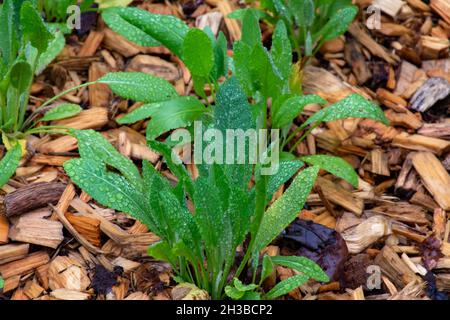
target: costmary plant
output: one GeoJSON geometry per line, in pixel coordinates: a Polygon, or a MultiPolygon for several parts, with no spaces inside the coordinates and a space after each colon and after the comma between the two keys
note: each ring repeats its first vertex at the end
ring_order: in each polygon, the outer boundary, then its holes
{"type": "MultiPolygon", "coordinates": [[[[313,262],[303,257],[261,257],[260,252],[296,218],[312,188],[321,168],[357,186],[358,177],[351,166],[342,159],[325,155],[307,156],[297,159],[286,152],[275,175],[267,176],[262,174],[263,164],[196,164],[200,175],[194,179],[189,173],[168,144],[154,140],[164,133],[180,127],[190,127],[193,121],[200,119],[205,127],[215,129],[225,134],[225,130],[277,128],[287,133],[293,121],[307,103],[327,103],[317,95],[300,95],[292,76],[292,55],[286,27],[282,21],[277,24],[270,51],[263,46],[257,17],[250,11],[244,17],[242,40],[234,44],[234,55],[232,60],[226,56],[226,42],[221,34],[215,39],[209,30],[190,29],[180,20],[172,16],[158,15],[134,8],[113,8],[103,12],[104,21],[116,31],[138,44],[148,46],[165,45],[185,63],[192,75],[197,96],[180,97],[169,83],[161,79],[143,75],[136,88],[126,91],[120,82],[111,88],[118,94],[145,104],[119,120],[122,124],[152,117],[147,127],[147,140],[150,148],[164,156],[168,167],[178,180],[175,187],[147,161],[142,162],[142,173],[131,160],[122,155],[98,133],[91,131],[70,131],[78,140],[80,158],[68,161],[63,165],[67,173],[75,183],[103,205],[128,213],[149,227],[162,240],[149,248],[149,255],[171,264],[177,282],[190,282],[207,291],[214,300],[227,296],[233,299],[273,299],[289,292],[311,278],[325,282],[329,280],[326,274],[313,262]],[[295,269],[299,274],[284,280],[266,293],[262,286],[263,281],[272,273],[275,264],[295,269]],[[279,187],[291,179],[290,186],[283,195],[271,204],[272,196],[279,187]],[[244,257],[238,262],[236,255],[241,249],[244,257]],[[251,280],[244,276],[243,270],[251,272],[251,280]],[[205,85],[209,87],[211,97],[206,97],[205,85]],[[139,86],[146,86],[151,90],[140,90],[139,86]],[[310,165],[299,172],[306,162],[310,165]]],[[[377,106],[358,95],[351,96],[314,114],[300,127],[309,131],[322,122],[352,117],[365,117],[386,122],[383,112],[377,106]]],[[[282,146],[292,138],[284,134],[282,146]]]]}

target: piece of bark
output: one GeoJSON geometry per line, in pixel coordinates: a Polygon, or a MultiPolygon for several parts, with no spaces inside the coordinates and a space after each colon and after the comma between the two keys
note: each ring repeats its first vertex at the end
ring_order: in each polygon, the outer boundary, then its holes
{"type": "Polygon", "coordinates": [[[413,204],[421,206],[425,208],[430,212],[434,212],[434,209],[438,207],[438,204],[428,195],[423,192],[422,192],[417,191],[409,200],[411,204],[413,204]]]}
{"type": "Polygon", "coordinates": [[[181,78],[179,69],[173,64],[167,61],[155,56],[145,55],[137,55],[130,61],[127,67],[126,72],[141,72],[145,73],[161,78],[163,78],[168,81],[175,81],[181,78]]]}
{"type": "Polygon", "coordinates": [[[108,121],[108,109],[99,107],[95,107],[90,109],[84,110],[75,116],[70,118],[56,121],[52,122],[52,125],[65,126],[70,128],[82,130],[85,129],[99,129],[106,125],[108,121]]]}
{"type": "Polygon", "coordinates": [[[10,230],[10,238],[15,241],[25,242],[48,247],[56,249],[64,239],[63,232],[62,233],[63,226],[60,222],[37,218],[27,217],[20,217],[10,230]]]}
{"type": "Polygon", "coordinates": [[[366,211],[366,213],[376,214],[380,215],[381,214],[401,222],[406,223],[413,226],[418,225],[428,225],[430,224],[426,214],[426,210],[420,206],[412,205],[406,202],[398,202],[394,203],[383,204],[366,211]]]}
{"type": "Polygon", "coordinates": [[[415,74],[418,69],[416,66],[404,60],[401,63],[399,70],[399,73],[395,90],[394,89],[394,94],[398,95],[402,95],[414,80],[415,74]]]}
{"type": "Polygon", "coordinates": [[[445,210],[450,210],[450,193],[448,192],[450,189],[450,176],[436,156],[429,152],[418,152],[413,156],[412,161],[413,165],[421,177],[424,184],[427,189],[433,196],[435,201],[445,210]]]}
{"type": "Polygon", "coordinates": [[[422,127],[418,130],[418,134],[420,134],[426,136],[440,138],[446,138],[450,137],[450,122],[444,122],[442,123],[424,123],[422,127]]]}
{"type": "Polygon", "coordinates": [[[49,282],[48,271],[50,264],[51,263],[46,263],[48,264],[43,265],[35,269],[36,276],[42,287],[46,290],[50,289],[49,288],[49,282]]]}
{"type": "Polygon", "coordinates": [[[49,288],[53,290],[60,289],[67,289],[72,290],[83,291],[87,289],[91,283],[91,282],[84,267],[72,258],[65,256],[58,256],[50,263],[48,271],[49,283],[49,288]]]}
{"type": "Polygon", "coordinates": [[[76,290],[62,289],[57,289],[50,292],[51,296],[59,300],[87,300],[92,296],[88,293],[82,292],[76,290]]]}
{"type": "Polygon", "coordinates": [[[37,150],[38,151],[44,154],[57,153],[62,153],[72,151],[77,149],[77,139],[74,137],[66,135],[50,141],[44,142],[38,145],[37,150]]]}
{"type": "Polygon", "coordinates": [[[359,93],[361,92],[356,92],[354,88],[347,84],[346,84],[330,72],[324,69],[309,65],[304,69],[303,88],[306,94],[318,94],[323,98],[331,103],[341,100],[350,94],[355,93],[359,93]]]}
{"type": "Polygon", "coordinates": [[[449,24],[450,24],[450,2],[447,0],[431,0],[430,3],[430,7],[437,13],[449,24]]]}
{"type": "Polygon", "coordinates": [[[26,274],[36,268],[49,262],[50,258],[47,252],[40,251],[31,254],[26,257],[22,259],[10,262],[6,264],[0,266],[0,275],[4,278],[8,278],[13,276],[26,274]]]}
{"type": "MultiPolygon", "coordinates": [[[[96,84],[88,87],[90,108],[95,107],[107,108],[109,105],[110,98],[112,94],[111,90],[107,84],[96,84]]],[[[110,71],[107,65],[99,62],[94,62],[96,63],[92,63],[89,69],[88,79],[89,83],[97,80],[106,74],[110,71]]]]}
{"type": "Polygon", "coordinates": [[[347,245],[348,251],[352,254],[356,254],[361,252],[372,244],[377,241],[382,237],[390,234],[391,232],[388,220],[381,216],[374,216],[365,220],[357,226],[352,228],[345,231],[341,234],[347,245]]]}
{"type": "Polygon", "coordinates": [[[405,132],[402,132],[393,138],[392,146],[405,148],[405,149],[421,151],[428,151],[440,155],[446,151],[450,150],[450,141],[445,140],[416,134],[411,135],[405,132]]]}
{"type": "Polygon", "coordinates": [[[397,112],[406,112],[406,109],[407,103],[404,99],[399,96],[394,94],[387,90],[382,88],[378,88],[376,92],[378,100],[383,104],[397,112]]]}
{"type": "Polygon", "coordinates": [[[0,215],[0,244],[4,244],[8,243],[9,226],[9,222],[7,218],[3,216],[0,215]]]}
{"type": "Polygon", "coordinates": [[[345,59],[352,69],[353,74],[355,75],[359,85],[362,85],[368,80],[372,77],[372,75],[366,61],[365,57],[362,52],[361,46],[358,42],[354,40],[349,40],[345,45],[345,54],[344,52],[345,59]]]}
{"type": "MultiPolygon", "coordinates": [[[[405,112],[396,112],[393,110],[386,110],[385,113],[386,118],[390,121],[390,125],[395,126],[401,126],[407,128],[416,130],[422,127],[423,124],[421,120],[418,119],[413,113],[406,109],[405,108],[405,112]]],[[[426,135],[429,136],[431,135],[426,135]]]]}
{"type": "Polygon", "coordinates": [[[101,247],[100,221],[89,217],[82,216],[78,216],[70,213],[66,213],[65,216],[75,229],[83,236],[92,244],[97,247],[101,247]]]}
{"type": "Polygon", "coordinates": [[[391,247],[386,245],[378,255],[375,259],[375,263],[381,267],[383,273],[398,287],[402,288],[412,281],[418,281],[418,277],[411,271],[405,263],[391,247]]]}
{"type": "Polygon", "coordinates": [[[54,156],[42,154],[35,154],[30,160],[31,163],[47,165],[52,166],[62,167],[65,162],[69,160],[73,159],[73,157],[63,156],[54,156]]]}
{"type": "Polygon", "coordinates": [[[15,215],[19,215],[48,205],[57,203],[63,192],[66,186],[65,184],[57,182],[52,182],[50,183],[45,182],[41,183],[31,184],[5,195],[3,204],[0,204],[0,214],[4,214],[8,217],[15,215]]]}
{"type": "Polygon", "coordinates": [[[326,41],[320,49],[320,51],[322,54],[331,53],[338,53],[344,51],[344,45],[345,43],[342,38],[339,37],[332,40],[326,41]]]}
{"type": "Polygon", "coordinates": [[[439,58],[444,51],[448,50],[450,43],[449,39],[443,39],[438,37],[430,36],[421,36],[419,43],[419,45],[421,56],[424,60],[430,60],[439,58]]]}
{"type": "Polygon", "coordinates": [[[386,48],[382,46],[373,39],[367,32],[358,22],[355,22],[350,25],[348,30],[352,35],[356,39],[374,55],[383,59],[390,64],[396,64],[399,59],[398,57],[394,55],[389,53],[386,48]]]}
{"type": "Polygon", "coordinates": [[[55,211],[57,215],[59,220],[70,233],[77,239],[79,243],[85,247],[90,252],[94,254],[99,254],[103,253],[103,251],[99,249],[86,240],[86,238],[77,231],[66,217],[62,211],[56,207],[52,206],[53,210],[55,211]]]}
{"type": "Polygon", "coordinates": [[[390,174],[387,155],[380,149],[375,149],[370,152],[371,167],[371,172],[375,173],[376,174],[386,176],[390,176],[390,174]]]}
{"type": "Polygon", "coordinates": [[[4,245],[0,246],[0,265],[13,261],[21,259],[27,256],[29,251],[29,244],[7,244],[9,245],[4,245]]]}
{"type": "Polygon", "coordinates": [[[4,279],[4,285],[2,290],[4,294],[5,293],[9,292],[19,287],[20,281],[20,275],[15,275],[17,276],[13,276],[6,279],[4,279]]]}
{"type": "Polygon", "coordinates": [[[381,26],[381,27],[378,31],[384,35],[389,37],[394,36],[401,36],[410,33],[411,31],[410,29],[400,24],[395,23],[383,22],[382,21],[381,26]]]}
{"type": "Polygon", "coordinates": [[[348,210],[359,216],[362,214],[364,207],[364,201],[338,185],[327,179],[320,177],[317,179],[317,183],[321,188],[325,197],[331,202],[335,204],[339,205],[348,210]]]}
{"type": "Polygon", "coordinates": [[[381,11],[394,18],[396,18],[402,8],[405,4],[405,2],[400,0],[374,0],[375,1],[372,1],[373,5],[380,9],[381,11]]]}
{"type": "Polygon", "coordinates": [[[446,79],[439,77],[435,77],[427,80],[415,93],[412,97],[410,101],[412,109],[418,111],[423,112],[427,110],[433,106],[436,102],[445,98],[450,94],[450,83],[446,79]]]}
{"type": "Polygon", "coordinates": [[[219,0],[220,1],[215,1],[217,6],[217,9],[221,12],[224,17],[224,21],[228,31],[230,35],[231,41],[236,41],[241,39],[241,29],[237,20],[235,19],[228,18],[228,15],[232,12],[236,10],[235,4],[229,1],[225,1],[219,0]]]}
{"type": "Polygon", "coordinates": [[[408,4],[412,7],[417,9],[423,12],[427,12],[431,11],[430,7],[424,2],[421,0],[406,0],[408,4]]]}
{"type": "Polygon", "coordinates": [[[145,145],[131,142],[126,132],[123,131],[119,133],[117,145],[119,152],[128,157],[135,159],[145,160],[149,161],[154,164],[159,160],[160,156],[159,154],[155,152],[150,149],[145,145]]]}
{"type": "Polygon", "coordinates": [[[101,31],[94,31],[92,30],[89,35],[86,39],[83,45],[78,54],[79,57],[87,57],[95,55],[96,52],[102,42],[104,37],[104,33],[101,31]]]}
{"type": "Polygon", "coordinates": [[[43,293],[44,289],[39,284],[32,280],[29,280],[25,285],[24,290],[24,294],[27,296],[31,299],[35,299],[37,298],[43,293]]]}
{"type": "Polygon", "coordinates": [[[399,235],[416,242],[421,243],[425,241],[427,237],[427,236],[413,228],[409,227],[408,226],[396,221],[393,221],[392,226],[392,232],[397,235],[399,235]]]}

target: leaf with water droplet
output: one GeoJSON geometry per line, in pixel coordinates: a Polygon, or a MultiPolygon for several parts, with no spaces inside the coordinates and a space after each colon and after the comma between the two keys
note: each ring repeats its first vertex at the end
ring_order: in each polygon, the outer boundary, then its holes
{"type": "Polygon", "coordinates": [[[272,204],[263,216],[255,241],[255,245],[253,251],[258,252],[264,248],[267,245],[287,227],[297,216],[303,207],[305,202],[313,187],[320,167],[314,166],[302,171],[298,174],[284,194],[276,201],[272,204]]]}
{"type": "Polygon", "coordinates": [[[345,180],[351,184],[355,187],[358,187],[358,176],[352,166],[347,162],[343,159],[339,157],[335,157],[327,155],[311,155],[299,158],[309,164],[318,166],[322,169],[327,171],[332,174],[345,180]]]}
{"type": "MultiPolygon", "coordinates": [[[[115,14],[128,23],[127,27],[123,27],[123,24],[118,24],[118,27],[116,27],[117,18],[111,21],[111,24],[108,24],[109,27],[121,35],[133,41],[146,41],[143,43],[151,43],[150,37],[166,47],[179,57],[182,58],[182,46],[185,35],[189,31],[189,27],[180,19],[172,15],[164,15],[151,13],[145,10],[132,7],[127,8],[111,8],[106,11],[108,15],[115,14]],[[143,35],[143,33],[149,36],[146,39],[143,35]]],[[[108,23],[108,17],[106,22],[108,23]]]]}
{"type": "Polygon", "coordinates": [[[82,111],[81,107],[80,106],[76,104],[67,103],[63,103],[51,109],[45,113],[44,117],[39,120],[40,121],[44,122],[45,121],[49,121],[65,119],[76,115],[82,111]]]}
{"type": "Polygon", "coordinates": [[[390,124],[380,107],[358,94],[351,94],[345,98],[317,112],[305,121],[302,125],[303,128],[310,124],[316,122],[327,122],[341,119],[354,118],[367,118],[379,121],[386,125],[390,124]]]}
{"type": "Polygon", "coordinates": [[[15,172],[19,164],[20,160],[22,156],[22,147],[18,142],[12,149],[8,151],[4,157],[0,161],[0,187],[6,184],[11,177],[15,172]]]}
{"type": "Polygon", "coordinates": [[[266,298],[269,299],[274,299],[283,295],[287,294],[301,285],[307,282],[309,279],[307,276],[303,275],[296,275],[291,277],[290,277],[280,282],[275,286],[266,294],[266,298]]]}
{"type": "Polygon", "coordinates": [[[124,98],[136,101],[148,103],[158,102],[168,100],[177,96],[179,96],[172,85],[164,79],[150,75],[150,74],[135,72],[115,72],[113,73],[109,73],[99,79],[98,83],[108,84],[112,91],[116,94],[124,98]]]}

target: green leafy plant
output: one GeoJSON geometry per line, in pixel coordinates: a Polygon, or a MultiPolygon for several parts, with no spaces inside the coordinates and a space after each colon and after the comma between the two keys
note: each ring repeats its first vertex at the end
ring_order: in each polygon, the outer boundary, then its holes
{"type": "Polygon", "coordinates": [[[283,133],[281,146],[285,146],[300,130],[306,130],[300,141],[316,126],[323,122],[352,117],[365,117],[386,122],[384,115],[377,106],[358,95],[353,95],[314,114],[289,136],[289,131],[293,121],[308,103],[327,104],[317,95],[303,95],[296,84],[290,43],[284,22],[277,23],[270,51],[263,46],[257,17],[250,11],[244,15],[242,39],[234,44],[234,59],[229,63],[226,54],[226,42],[221,34],[215,39],[208,30],[189,29],[182,21],[172,16],[158,15],[134,8],[114,8],[103,11],[104,21],[116,31],[140,45],[153,46],[163,44],[182,59],[191,72],[196,93],[200,98],[178,96],[172,86],[163,80],[143,74],[127,74],[119,73],[107,75],[99,81],[107,81],[116,94],[145,104],[119,120],[120,123],[130,123],[151,117],[147,130],[148,146],[163,155],[170,170],[179,180],[173,187],[152,165],[144,161],[141,174],[133,162],[119,153],[99,134],[92,131],[70,131],[78,140],[80,158],[65,162],[64,168],[73,181],[103,205],[128,213],[145,224],[162,239],[149,248],[149,255],[168,262],[172,265],[177,281],[195,283],[199,288],[207,290],[215,300],[226,295],[234,299],[249,298],[265,298],[272,299],[285,294],[311,278],[327,282],[327,276],[312,262],[302,257],[263,257],[261,262],[260,253],[274,238],[296,218],[313,186],[319,170],[323,169],[344,179],[356,187],[359,178],[349,164],[339,158],[323,155],[308,156],[298,159],[285,155],[280,163],[278,172],[272,176],[262,175],[263,165],[237,164],[196,164],[200,175],[194,180],[182,164],[175,161],[169,145],[154,140],[163,133],[179,127],[189,127],[194,120],[201,119],[205,127],[214,128],[223,133],[228,129],[272,128],[281,129],[283,133]],[[273,269],[273,265],[289,266],[300,273],[280,283],[266,293],[261,285],[273,269]],[[272,204],[269,203],[277,189],[295,175],[306,164],[312,165],[297,174],[284,194],[272,204]],[[251,283],[244,285],[242,273],[248,267],[253,274],[251,283]],[[244,257],[235,270],[237,247],[243,247],[244,257]],[[131,88],[123,83],[123,78],[132,77],[137,87],[131,88]],[[206,97],[205,84],[209,87],[212,96],[206,97]],[[258,280],[258,267],[261,263],[262,273],[258,280]],[[228,68],[230,64],[233,76],[229,77],[228,68]],[[253,175],[254,187],[249,187],[253,175]],[[187,203],[192,202],[192,211],[187,203]]]}
{"type": "Polygon", "coordinates": [[[345,33],[345,32],[356,16],[358,12],[358,7],[352,4],[351,0],[265,0],[261,1],[251,1],[259,4],[257,7],[238,10],[230,14],[232,18],[243,19],[246,13],[250,11],[259,19],[263,20],[270,25],[275,26],[281,21],[285,24],[291,44],[298,56],[298,60],[303,64],[307,61],[309,57],[315,55],[322,45],[327,41],[332,40],[345,33]]]}
{"type": "MultiPolygon", "coordinates": [[[[278,173],[272,176],[260,175],[261,165],[241,164],[198,164],[199,176],[194,180],[182,164],[177,161],[169,146],[160,142],[150,141],[149,146],[163,155],[171,171],[178,179],[178,184],[174,187],[149,162],[143,161],[142,175],[132,161],[122,155],[99,134],[93,131],[71,131],[78,140],[80,158],[67,161],[64,165],[65,170],[72,180],[101,204],[130,214],[145,224],[162,239],[149,248],[149,255],[168,262],[172,265],[177,281],[195,283],[199,288],[207,290],[213,299],[223,298],[230,274],[238,279],[250,260],[253,273],[253,281],[256,281],[259,252],[293,221],[302,208],[318,174],[319,166],[313,166],[302,170],[294,179],[284,195],[271,205],[270,201],[274,192],[304,165],[298,160],[282,162],[278,173]],[[233,272],[237,248],[242,245],[248,235],[250,239],[241,264],[233,272]],[[255,172],[255,185],[249,189],[253,168],[255,172]],[[187,204],[191,200],[194,208],[190,213],[187,204]]],[[[220,86],[212,118],[207,126],[218,130],[224,134],[226,129],[243,129],[258,128],[246,96],[237,78],[230,78],[220,86]]],[[[328,282],[328,278],[314,262],[303,258],[291,261],[302,274],[301,279],[297,276],[289,283],[282,283],[267,293],[266,298],[274,298],[284,294],[295,285],[299,285],[311,278],[328,282]]],[[[260,286],[239,287],[239,281],[234,279],[233,286],[226,289],[230,295],[239,296],[236,290],[256,292],[244,296],[255,298],[259,293],[255,291],[260,286]]],[[[283,258],[271,257],[273,264],[285,265],[283,258]]]]}
{"type": "Polygon", "coordinates": [[[3,289],[4,285],[4,281],[2,277],[0,275],[0,289],[3,289]]]}

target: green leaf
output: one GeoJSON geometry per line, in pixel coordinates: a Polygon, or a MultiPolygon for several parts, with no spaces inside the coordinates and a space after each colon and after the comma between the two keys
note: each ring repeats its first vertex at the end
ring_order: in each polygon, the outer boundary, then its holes
{"type": "Polygon", "coordinates": [[[352,166],[346,161],[339,157],[335,157],[326,155],[311,155],[302,157],[300,159],[311,165],[319,166],[322,169],[327,171],[332,174],[345,180],[355,187],[358,187],[358,176],[352,166]]]}
{"type": "Polygon", "coordinates": [[[278,110],[276,110],[273,116],[272,123],[273,128],[277,128],[281,129],[287,125],[291,124],[294,120],[303,110],[306,105],[310,104],[315,103],[323,105],[327,102],[318,95],[303,95],[301,96],[294,96],[288,99],[282,103],[278,110]]]}
{"type": "Polygon", "coordinates": [[[31,42],[31,45],[37,49],[41,53],[47,49],[49,42],[53,39],[53,35],[49,31],[45,25],[43,20],[37,11],[29,1],[23,3],[21,10],[20,17],[20,21],[22,28],[24,37],[31,42]]]}
{"type": "Polygon", "coordinates": [[[0,188],[7,183],[9,179],[13,176],[19,164],[20,160],[22,156],[22,148],[18,142],[11,150],[7,152],[5,156],[0,160],[0,188]]]}
{"type": "Polygon", "coordinates": [[[63,103],[50,110],[45,113],[44,117],[39,120],[42,121],[50,121],[63,119],[75,116],[76,115],[82,111],[82,109],[79,105],[75,104],[67,103],[63,103]]]}
{"type": "Polygon", "coordinates": [[[314,20],[315,16],[315,8],[313,0],[304,0],[300,1],[296,0],[289,0],[289,6],[294,16],[295,21],[298,26],[309,27],[311,26],[314,20]]]}
{"type": "Polygon", "coordinates": [[[127,213],[131,215],[145,224],[151,226],[152,222],[146,214],[147,210],[144,196],[141,191],[134,186],[131,182],[116,173],[108,172],[104,163],[100,162],[96,159],[90,159],[86,157],[69,160],[64,163],[64,168],[71,180],[101,204],[110,208],[127,213]]]}
{"type": "Polygon", "coordinates": [[[206,33],[199,29],[193,28],[187,33],[183,43],[183,60],[187,67],[190,71],[192,75],[203,77],[208,77],[214,65],[214,59],[213,44],[211,40],[206,33]]]}
{"type": "Polygon", "coordinates": [[[4,285],[4,281],[2,277],[0,275],[0,289],[3,289],[4,285]]]}
{"type": "Polygon", "coordinates": [[[305,257],[301,256],[276,256],[270,258],[274,264],[293,269],[300,272],[308,277],[316,280],[322,282],[329,282],[330,280],[327,274],[322,270],[320,266],[313,261],[305,257]]]}
{"type": "Polygon", "coordinates": [[[240,291],[234,287],[232,286],[227,285],[225,288],[225,292],[227,296],[234,300],[238,300],[242,298],[244,296],[245,292],[246,291],[240,291]]]}
{"type": "Polygon", "coordinates": [[[152,257],[157,260],[160,260],[168,262],[173,266],[176,266],[177,262],[177,258],[173,253],[172,249],[169,244],[165,241],[160,241],[156,243],[154,243],[148,247],[147,251],[148,255],[152,257]]]}
{"type": "Polygon", "coordinates": [[[139,45],[144,46],[152,47],[161,45],[160,43],[142,30],[126,20],[118,13],[117,9],[107,9],[102,12],[102,17],[106,24],[113,30],[121,35],[125,37],[129,40],[139,45]]]}
{"type": "Polygon", "coordinates": [[[271,257],[266,254],[266,255],[263,256],[262,262],[262,266],[261,275],[260,284],[262,284],[264,280],[270,276],[273,273],[274,269],[274,265],[271,259],[271,257]]]}
{"type": "Polygon", "coordinates": [[[302,167],[304,163],[298,160],[293,160],[291,161],[280,161],[278,171],[274,175],[270,175],[267,186],[267,201],[270,201],[274,193],[285,183],[302,167]]]}
{"type": "Polygon", "coordinates": [[[389,122],[385,116],[381,108],[358,94],[352,94],[328,107],[325,108],[317,112],[305,121],[302,125],[303,128],[310,124],[316,122],[325,122],[349,118],[367,118],[379,121],[388,126],[389,122]]]}
{"type": "Polygon", "coordinates": [[[142,188],[142,180],[139,171],[132,161],[120,153],[99,133],[93,130],[72,130],[72,134],[78,139],[78,149],[81,157],[83,158],[90,159],[99,163],[104,163],[120,171],[125,178],[139,190],[142,188]]]}
{"type": "Polygon", "coordinates": [[[278,69],[284,79],[288,79],[290,74],[292,61],[292,49],[285,24],[281,19],[277,24],[273,34],[272,41],[271,54],[275,65],[278,69]]]}
{"type": "Polygon", "coordinates": [[[314,38],[317,39],[321,36],[321,41],[328,41],[333,39],[345,33],[352,22],[355,18],[358,12],[358,6],[349,6],[341,9],[337,11],[332,15],[330,19],[322,28],[318,33],[314,35],[314,38]]]}
{"type": "Polygon", "coordinates": [[[266,296],[267,299],[274,299],[283,295],[287,294],[301,285],[307,282],[309,278],[307,276],[303,275],[295,275],[280,282],[267,293],[266,296]]]}
{"type": "Polygon", "coordinates": [[[269,19],[270,15],[263,11],[259,9],[255,8],[242,8],[244,9],[239,9],[235,10],[229,14],[228,13],[227,17],[232,19],[243,20],[246,14],[250,11],[253,13],[258,20],[262,20],[269,19]]]}
{"type": "Polygon", "coordinates": [[[257,16],[251,11],[247,11],[244,16],[242,26],[242,34],[241,41],[246,44],[252,48],[261,42],[261,32],[257,16]]]}
{"type": "Polygon", "coordinates": [[[261,300],[261,294],[258,292],[250,291],[246,291],[248,292],[245,292],[243,296],[242,296],[240,300],[255,301],[261,300]]]}
{"type": "Polygon", "coordinates": [[[98,80],[98,82],[108,84],[114,93],[124,98],[136,101],[148,103],[158,102],[168,100],[174,97],[179,96],[173,86],[167,81],[161,78],[153,76],[148,74],[135,72],[115,72],[113,73],[109,73],[98,80]]]}
{"type": "Polygon", "coordinates": [[[35,75],[38,75],[43,72],[46,67],[56,58],[63,49],[65,45],[65,40],[63,32],[60,30],[54,30],[54,39],[50,41],[50,42],[46,50],[40,55],[35,72],[35,75]]]}
{"type": "Polygon", "coordinates": [[[189,126],[203,114],[208,111],[200,101],[193,97],[180,97],[158,104],[154,104],[149,108],[151,113],[152,119],[147,126],[147,140],[152,140],[169,130],[189,126]]]}
{"type": "MultiPolygon", "coordinates": [[[[242,129],[244,132],[249,129],[255,128],[255,124],[246,95],[237,79],[232,77],[225,82],[220,86],[216,99],[216,105],[214,109],[214,127],[222,132],[224,137],[226,137],[226,131],[231,130],[242,129]]],[[[252,172],[252,167],[247,160],[245,164],[232,164],[225,166],[224,170],[231,183],[242,188],[247,188],[252,172]]],[[[234,154],[234,159],[237,159],[239,147],[244,147],[245,158],[248,158],[248,148],[242,145],[238,145],[238,139],[235,139],[233,148],[234,154]]],[[[248,141],[245,141],[246,145],[248,145],[248,141]]],[[[224,149],[224,155],[226,154],[224,149]]]]}
{"type": "Polygon", "coordinates": [[[10,77],[10,83],[13,87],[17,89],[20,94],[27,91],[32,82],[33,73],[31,67],[29,63],[24,61],[17,61],[13,66],[11,70],[10,77]]]}
{"type": "MultiPolygon", "coordinates": [[[[154,14],[147,11],[132,7],[126,8],[111,8],[107,9],[108,14],[115,14],[132,26],[124,27],[124,23],[121,23],[116,27],[115,23],[117,18],[109,24],[107,20],[106,22],[111,29],[132,41],[143,39],[143,33],[147,34],[150,37],[163,45],[179,57],[182,58],[182,45],[189,28],[183,21],[171,15],[164,15],[154,14]]],[[[149,45],[150,39],[145,37],[144,41],[149,45]]],[[[142,43],[136,42],[139,44],[144,45],[142,43]]]]}
{"type": "Polygon", "coordinates": [[[257,288],[258,287],[257,285],[253,283],[248,285],[244,285],[238,278],[234,278],[233,282],[234,286],[237,290],[245,292],[246,291],[251,291],[257,288]]]}
{"type": "Polygon", "coordinates": [[[14,0],[5,0],[3,5],[0,10],[0,47],[2,52],[1,57],[3,59],[4,65],[9,67],[13,62],[16,56],[20,43],[18,34],[19,30],[18,23],[15,22],[19,18],[15,8],[14,0]]]}
{"type": "Polygon", "coordinates": [[[258,232],[256,236],[254,251],[258,252],[266,246],[288,226],[297,216],[303,207],[306,200],[315,182],[319,169],[317,166],[313,166],[302,171],[298,174],[284,194],[275,202],[271,205],[264,215],[258,232]]]}

